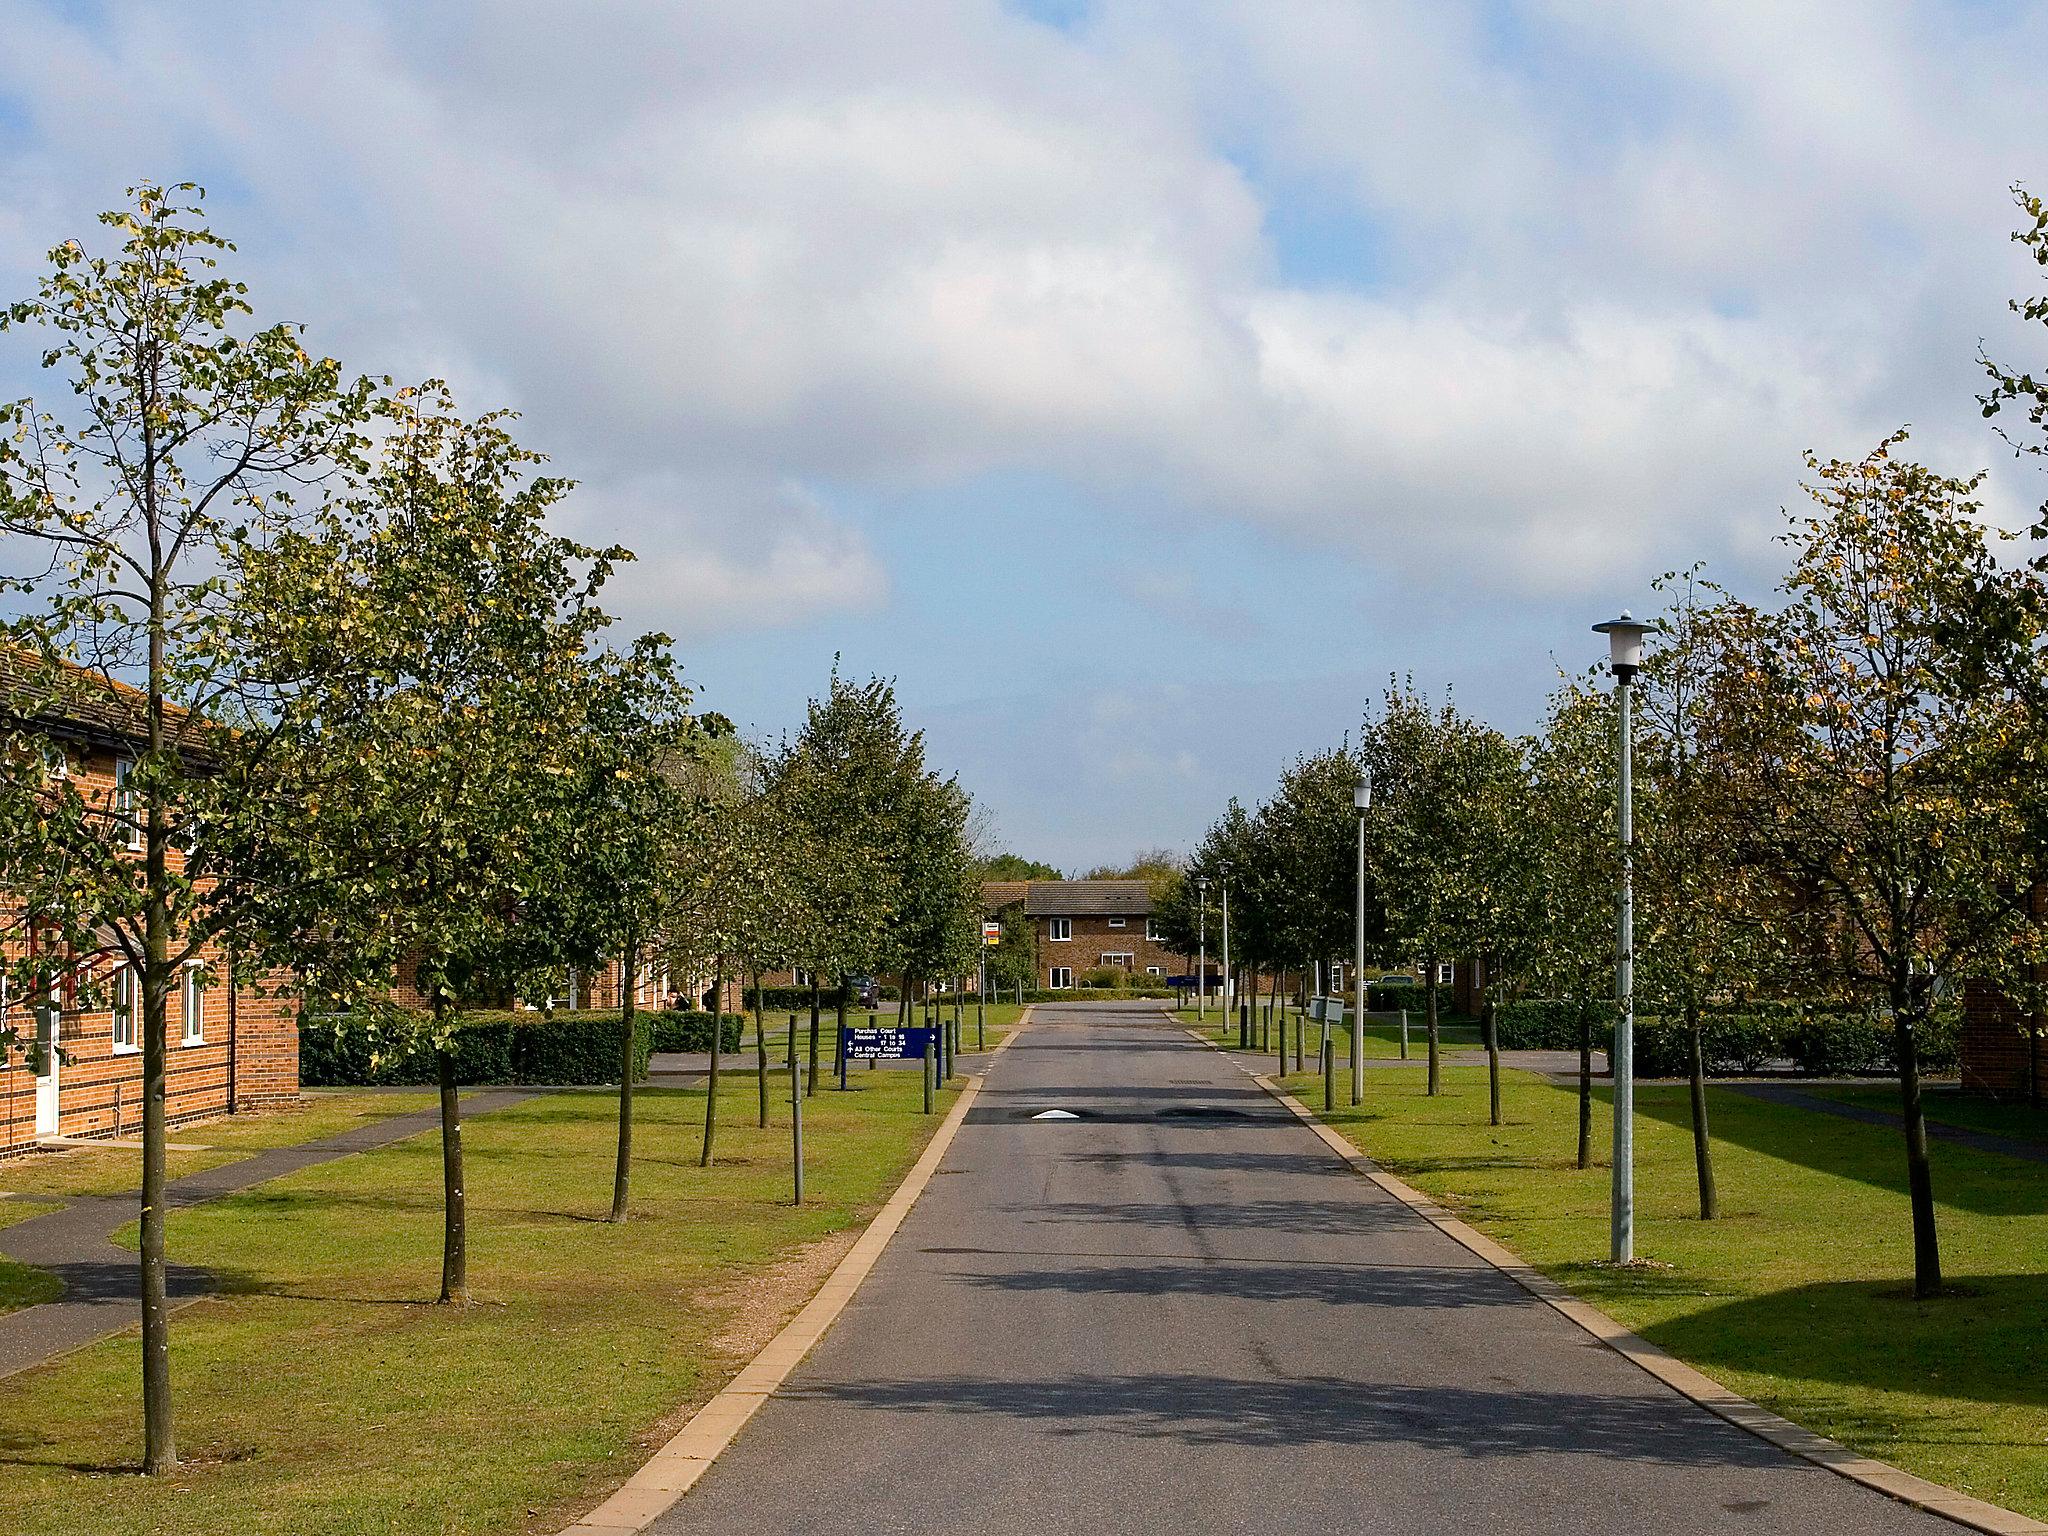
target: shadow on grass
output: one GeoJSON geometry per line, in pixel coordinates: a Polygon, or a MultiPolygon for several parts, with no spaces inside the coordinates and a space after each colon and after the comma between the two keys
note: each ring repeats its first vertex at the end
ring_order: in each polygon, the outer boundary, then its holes
{"type": "MultiPolygon", "coordinates": [[[[1903,1134],[1897,1127],[1867,1124],[1792,1105],[1716,1090],[1710,1096],[1709,1117],[1714,1139],[1821,1173],[1877,1187],[1906,1199],[1907,1175],[1903,1134]]],[[[1993,1154],[1935,1140],[1929,1145],[1936,1202],[1986,1216],[2031,1216],[2048,1212],[2048,1174],[1993,1154]]],[[[1639,1114],[1690,1134],[1691,1116],[1685,1089],[1681,1086],[1640,1091],[1636,1106],[1639,1114]]]]}
{"type": "Polygon", "coordinates": [[[1737,1300],[1643,1327],[1644,1336],[1711,1373],[1718,1367],[1885,1392],[1924,1394],[1976,1402],[2048,1407],[2048,1348],[2044,1348],[2042,1324],[2048,1317],[2048,1274],[1957,1276],[1954,1293],[1925,1302],[1913,1300],[1904,1282],[1838,1282],[1809,1285],[1737,1300]]]}

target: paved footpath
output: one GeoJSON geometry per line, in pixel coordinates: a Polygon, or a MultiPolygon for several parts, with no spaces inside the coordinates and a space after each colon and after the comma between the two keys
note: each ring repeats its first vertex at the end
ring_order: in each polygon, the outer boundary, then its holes
{"type": "MultiPolygon", "coordinates": [[[[136,1253],[113,1244],[113,1234],[138,1219],[137,1193],[111,1197],[52,1197],[62,1208],[0,1228],[0,1254],[54,1273],[66,1286],[61,1298],[0,1316],[0,1378],[140,1323],[140,1280],[136,1253]]],[[[397,1142],[440,1126],[437,1106],[372,1121],[317,1140],[262,1151],[243,1159],[166,1182],[166,1205],[172,1210],[199,1204],[311,1166],[397,1142]]],[[[212,1291],[211,1273],[198,1267],[170,1265],[166,1288],[175,1303],[199,1299],[212,1291]]],[[[467,1090],[460,1101],[463,1120],[522,1101],[542,1089],[467,1090]]],[[[203,1125],[179,1134],[204,1135],[203,1125]]]]}
{"type": "Polygon", "coordinates": [[[1959,1529],[1797,1460],[1694,1406],[1596,1342],[1334,1158],[1230,1059],[1129,1007],[1039,1007],[1034,1026],[991,1064],[989,1081],[928,1189],[845,1314],[689,1495],[654,1524],[657,1533],[862,1533],[972,1531],[976,1536],[1243,1532],[1701,1533],[1951,1536],[1959,1529]],[[1079,1113],[1075,1121],[1032,1120],[1048,1107],[1079,1113]]]}

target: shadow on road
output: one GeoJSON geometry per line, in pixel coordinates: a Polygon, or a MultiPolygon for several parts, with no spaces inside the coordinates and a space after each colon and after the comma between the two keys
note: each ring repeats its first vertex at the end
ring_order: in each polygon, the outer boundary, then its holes
{"type": "Polygon", "coordinates": [[[1306,1442],[1336,1446],[1403,1445],[1478,1458],[1546,1454],[1694,1466],[1783,1467],[1783,1453],[1745,1433],[1703,1418],[1687,1405],[1642,1396],[1487,1389],[1458,1386],[1375,1386],[1329,1377],[1278,1381],[1217,1376],[1160,1374],[997,1381],[963,1378],[825,1383],[788,1392],[786,1396],[907,1412],[986,1415],[1051,1423],[1054,1435],[1122,1435],[1194,1445],[1293,1446],[1306,1442]]]}

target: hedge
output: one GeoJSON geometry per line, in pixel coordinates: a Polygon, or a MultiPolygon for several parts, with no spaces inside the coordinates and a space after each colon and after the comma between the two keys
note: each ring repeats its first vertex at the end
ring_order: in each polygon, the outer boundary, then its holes
{"type": "MultiPolygon", "coordinates": [[[[705,1011],[659,1010],[642,1015],[651,1029],[653,1052],[708,1052],[711,1048],[711,1014],[705,1011]]],[[[742,1015],[727,1014],[723,1016],[721,1051],[734,1052],[739,1048],[746,1020],[742,1015]]]]}
{"type": "MultiPolygon", "coordinates": [[[[1896,1072],[1892,1026],[1869,1014],[1768,1007],[1749,1011],[1712,1009],[1701,1017],[1702,1062],[1708,1075],[1754,1075],[1772,1061],[1789,1060],[1800,1074],[1817,1076],[1878,1075],[1896,1072]]],[[[1497,1016],[1500,1043],[1503,1049],[1578,1049],[1578,1004],[1553,1000],[1530,1000],[1504,1005],[1497,1016]]],[[[1682,1018],[1644,1014],[1635,1021],[1634,1046],[1636,1072],[1645,1077],[1681,1077],[1689,1073],[1689,1042],[1682,1018]]],[[[1955,1072],[1959,1059],[1959,1019],[1945,1012],[1930,1022],[1919,1041],[1921,1070],[1937,1076],[1955,1072]]],[[[1594,1048],[1606,1052],[1612,1045],[1614,1006],[1604,999],[1594,1004],[1594,1048]]]]}
{"type": "MultiPolygon", "coordinates": [[[[758,989],[760,996],[759,1006],[766,1012],[808,1011],[812,995],[809,987],[779,986],[769,986],[758,989]]],[[[818,996],[821,1012],[836,1012],[840,995],[840,988],[820,988],[818,996]]],[[[756,988],[749,987],[743,990],[743,1006],[751,1011],[756,1005],[756,988]]]]}
{"type": "MultiPolygon", "coordinates": [[[[620,1053],[620,1015],[615,1011],[559,1011],[551,1015],[536,1012],[494,1010],[463,1013],[453,1039],[457,1082],[465,1084],[599,1085],[617,1082],[620,1053]]],[[[306,1015],[300,1021],[300,1077],[305,1086],[428,1086],[438,1081],[434,1049],[423,1038],[348,1015],[306,1015]]],[[[648,1051],[647,1030],[636,1030],[635,1080],[646,1076],[648,1051]]]]}
{"type": "MultiPolygon", "coordinates": [[[[1419,986],[1370,986],[1366,989],[1368,1011],[1387,1012],[1406,1010],[1412,1013],[1427,1013],[1427,988],[1419,986]]],[[[1450,1011],[1450,988],[1439,988],[1439,1017],[1450,1011]]]]}

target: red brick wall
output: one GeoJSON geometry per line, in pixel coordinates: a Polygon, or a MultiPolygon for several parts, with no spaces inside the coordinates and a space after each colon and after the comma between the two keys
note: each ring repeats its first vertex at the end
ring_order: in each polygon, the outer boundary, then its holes
{"type": "MultiPolygon", "coordinates": [[[[2003,1099],[2023,1099],[2029,1092],[2030,1041],[2023,1030],[2024,1018],[2012,1002],[1996,989],[1972,982],[1965,987],[1961,1050],[1961,1079],[1964,1090],[2003,1099]]],[[[2048,1042],[2041,1043],[2042,1086],[2048,1089],[2048,1042]]]]}
{"type": "MultiPolygon", "coordinates": [[[[227,1113],[231,1070],[236,1110],[289,1101],[299,1096],[296,1003],[243,988],[230,1004],[227,989],[218,981],[220,954],[209,948],[200,957],[216,968],[216,983],[202,992],[202,1041],[184,1044],[183,997],[175,989],[167,1005],[166,1117],[177,1126],[227,1113]]],[[[113,1046],[113,1015],[105,996],[118,957],[110,953],[80,958],[60,994],[65,1003],[59,1018],[58,1135],[108,1137],[140,1134],[142,1051],[113,1046]]],[[[0,1156],[30,1150],[35,1144],[35,1080],[25,1045],[16,1045],[0,1061],[0,1156]]],[[[110,802],[114,792],[114,753],[72,747],[69,769],[82,794],[110,802]]],[[[34,1036],[34,1020],[23,999],[9,998],[6,1020],[25,1042],[34,1036]]],[[[172,849],[174,868],[183,855],[172,849]]]]}
{"type": "MultiPolygon", "coordinates": [[[[1051,938],[1053,918],[1039,916],[1031,918],[1037,930],[1041,987],[1049,985],[1052,968],[1070,967],[1077,987],[1083,973],[1105,964],[1100,957],[1107,952],[1131,954],[1130,968],[1141,977],[1156,966],[1159,977],[1193,972],[1193,961],[1170,950],[1164,942],[1146,938],[1146,918],[1131,915],[1119,929],[1110,926],[1112,919],[1101,916],[1075,916],[1065,920],[1071,924],[1071,938],[1062,942],[1051,938]]],[[[1212,966],[1220,959],[1218,953],[1211,951],[1212,966]]]]}

